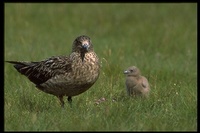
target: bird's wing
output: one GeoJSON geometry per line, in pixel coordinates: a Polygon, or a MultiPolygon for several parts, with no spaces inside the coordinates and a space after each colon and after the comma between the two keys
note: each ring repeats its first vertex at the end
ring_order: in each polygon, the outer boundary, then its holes
{"type": "Polygon", "coordinates": [[[28,77],[30,81],[31,81],[37,85],[41,84],[45,82],[55,76],[60,74],[64,74],[69,72],[72,70],[71,65],[71,61],[68,57],[64,56],[59,56],[55,57],[52,57],[48,59],[38,62],[22,62],[9,61],[7,62],[15,64],[14,66],[18,71],[19,72],[24,75],[28,77]]]}
{"type": "Polygon", "coordinates": [[[146,78],[142,76],[141,79],[142,77],[142,84],[141,82],[142,86],[142,87],[146,88],[150,86],[149,85],[148,82],[146,78]]]}

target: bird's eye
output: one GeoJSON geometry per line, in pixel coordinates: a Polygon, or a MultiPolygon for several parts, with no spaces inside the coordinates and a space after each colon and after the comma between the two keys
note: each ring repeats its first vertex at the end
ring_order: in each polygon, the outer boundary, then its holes
{"type": "Polygon", "coordinates": [[[132,73],[135,73],[136,71],[136,69],[130,69],[131,74],[132,73]]]}
{"type": "Polygon", "coordinates": [[[77,41],[76,46],[78,46],[82,44],[80,41],[77,41]]]}

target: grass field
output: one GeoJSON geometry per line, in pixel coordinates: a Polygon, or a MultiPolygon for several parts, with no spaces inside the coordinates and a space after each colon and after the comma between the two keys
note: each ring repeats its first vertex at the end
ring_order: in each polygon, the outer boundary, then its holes
{"type": "Polygon", "coordinates": [[[36,4],[5,3],[5,60],[32,61],[39,61],[55,55],[68,55],[71,51],[71,46],[74,39],[78,36],[84,34],[89,36],[92,40],[95,50],[101,61],[101,74],[97,82],[87,91],[80,95],[73,97],[73,107],[70,108],[65,97],[66,106],[63,110],[60,106],[58,99],[54,96],[39,91],[28,79],[17,72],[12,65],[5,63],[4,67],[4,131],[197,131],[197,4],[193,3],[165,4],[155,4],[151,3],[141,4],[137,3],[129,4],[57,4],[36,4]],[[123,71],[128,67],[133,65],[137,66],[149,81],[151,88],[149,99],[135,99],[127,97],[125,89],[125,78],[123,71]],[[107,100],[96,106],[95,101],[103,97],[107,100]]]}

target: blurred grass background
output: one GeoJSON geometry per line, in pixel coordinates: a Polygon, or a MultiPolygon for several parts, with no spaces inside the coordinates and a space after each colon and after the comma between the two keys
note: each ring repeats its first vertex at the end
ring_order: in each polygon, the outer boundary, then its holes
{"type": "Polygon", "coordinates": [[[100,4],[96,3],[73,4],[67,3],[5,3],[5,37],[4,52],[5,60],[32,61],[39,61],[54,55],[69,55],[71,51],[71,47],[72,43],[77,36],[85,34],[91,37],[96,52],[101,60],[101,74],[99,79],[91,89],[84,93],[73,98],[73,108],[70,109],[65,98],[66,104],[65,109],[61,109],[57,98],[52,95],[46,94],[36,89],[32,83],[24,76],[20,74],[9,64],[4,64],[4,125],[5,131],[196,131],[197,129],[197,4],[195,3],[134,3],[125,4],[103,3],[100,4]],[[151,88],[150,99],[133,99],[126,96],[123,71],[132,64],[141,69],[142,74],[148,78],[151,88]],[[106,101],[96,106],[94,101],[102,97],[106,98],[106,101]]]}

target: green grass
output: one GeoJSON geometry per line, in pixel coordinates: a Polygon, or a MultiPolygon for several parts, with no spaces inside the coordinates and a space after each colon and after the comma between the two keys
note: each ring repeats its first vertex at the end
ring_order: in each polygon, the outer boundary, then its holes
{"type": "Polygon", "coordinates": [[[14,69],[12,65],[5,63],[4,76],[4,131],[197,131],[197,4],[193,3],[165,4],[140,4],[138,3],[128,4],[35,4],[5,3],[5,60],[32,61],[39,61],[54,55],[68,55],[71,51],[71,46],[74,39],[80,35],[85,34],[91,37],[95,50],[101,61],[101,74],[97,82],[86,92],[80,95],[73,97],[73,108],[70,108],[65,97],[66,106],[63,110],[60,106],[58,100],[55,96],[44,93],[35,88],[33,84],[24,76],[20,74],[14,69]],[[150,97],[147,99],[135,99],[127,97],[125,89],[125,78],[123,71],[131,65],[135,65],[141,70],[142,74],[147,77],[150,83],[151,89],[150,97]],[[105,102],[95,105],[95,100],[100,99],[102,97],[106,98],[105,102]]]}

